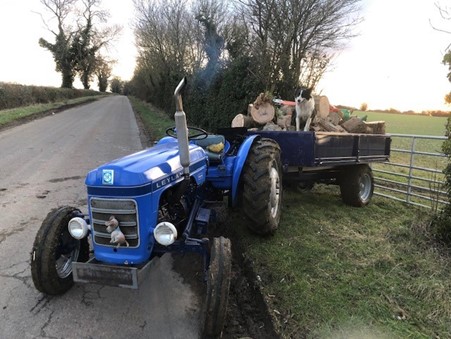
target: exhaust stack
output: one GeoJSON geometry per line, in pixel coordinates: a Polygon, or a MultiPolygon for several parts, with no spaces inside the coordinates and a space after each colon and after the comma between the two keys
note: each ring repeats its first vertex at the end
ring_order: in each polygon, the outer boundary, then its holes
{"type": "Polygon", "coordinates": [[[176,88],[174,93],[174,97],[176,105],[176,111],[174,116],[175,120],[176,131],[179,148],[180,161],[183,168],[183,172],[185,180],[189,180],[189,167],[190,163],[189,154],[188,131],[186,119],[186,116],[183,110],[183,105],[181,93],[186,84],[186,76],[180,82],[176,88]]]}

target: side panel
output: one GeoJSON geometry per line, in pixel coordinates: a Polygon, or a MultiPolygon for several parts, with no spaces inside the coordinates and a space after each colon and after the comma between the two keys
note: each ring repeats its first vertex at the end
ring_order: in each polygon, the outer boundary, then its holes
{"type": "Polygon", "coordinates": [[[349,165],[354,164],[385,161],[389,159],[390,153],[390,145],[391,139],[389,135],[361,134],[321,132],[287,131],[249,131],[247,135],[253,135],[257,134],[263,137],[275,140],[281,148],[281,155],[284,172],[290,167],[317,167],[339,165],[349,165]]]}
{"type": "Polygon", "coordinates": [[[249,135],[257,134],[263,137],[275,140],[279,145],[281,149],[281,158],[284,171],[285,173],[287,171],[289,166],[313,166],[315,158],[314,156],[315,142],[315,136],[314,132],[278,131],[257,131],[253,132],[249,131],[249,135]]]}
{"type": "Polygon", "coordinates": [[[259,137],[259,135],[252,135],[245,140],[240,147],[236,156],[235,162],[233,170],[232,181],[232,191],[231,189],[232,206],[236,206],[237,199],[238,187],[242,170],[248,154],[251,147],[255,139],[259,137]]]}

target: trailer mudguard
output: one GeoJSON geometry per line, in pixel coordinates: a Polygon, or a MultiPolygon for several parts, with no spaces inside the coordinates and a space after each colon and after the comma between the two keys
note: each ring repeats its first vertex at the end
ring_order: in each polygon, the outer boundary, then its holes
{"type": "Polygon", "coordinates": [[[256,139],[261,137],[258,135],[251,135],[245,139],[245,140],[241,145],[237,153],[233,170],[232,177],[232,181],[231,200],[232,206],[236,206],[239,185],[241,173],[243,169],[246,160],[251,147],[253,143],[256,139]]]}

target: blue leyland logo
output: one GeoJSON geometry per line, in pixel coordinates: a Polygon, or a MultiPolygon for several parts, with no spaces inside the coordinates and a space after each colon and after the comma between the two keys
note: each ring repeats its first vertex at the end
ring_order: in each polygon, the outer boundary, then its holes
{"type": "Polygon", "coordinates": [[[105,168],[102,172],[102,184],[107,185],[113,185],[114,183],[114,170],[106,169],[105,168]]]}

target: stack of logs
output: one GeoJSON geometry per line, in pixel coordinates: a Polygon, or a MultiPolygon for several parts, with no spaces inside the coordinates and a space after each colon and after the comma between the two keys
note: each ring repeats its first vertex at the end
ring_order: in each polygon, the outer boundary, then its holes
{"type": "MultiPolygon", "coordinates": [[[[247,115],[243,114],[236,115],[231,124],[232,127],[246,127],[250,129],[265,130],[283,130],[294,131],[295,127],[293,114],[295,114],[295,102],[277,100],[281,104],[280,108],[275,108],[269,96],[262,92],[253,103],[249,105],[247,115]]],[[[385,134],[385,121],[367,122],[356,116],[347,117],[338,109],[330,105],[327,96],[314,96],[316,113],[314,116],[310,129],[317,132],[359,133],[378,134],[385,134]]]]}

